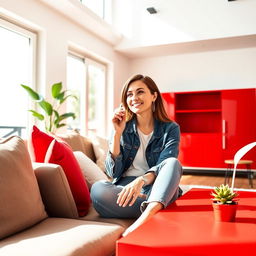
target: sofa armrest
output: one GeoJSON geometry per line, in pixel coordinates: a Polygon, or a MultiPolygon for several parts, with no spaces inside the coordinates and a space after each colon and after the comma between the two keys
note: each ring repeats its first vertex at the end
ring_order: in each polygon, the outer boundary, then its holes
{"type": "Polygon", "coordinates": [[[73,218],[79,218],[75,202],[72,195],[69,185],[63,170],[61,166],[55,164],[45,163],[33,163],[33,166],[40,190],[41,195],[47,212],[50,216],[54,217],[73,218]]]}

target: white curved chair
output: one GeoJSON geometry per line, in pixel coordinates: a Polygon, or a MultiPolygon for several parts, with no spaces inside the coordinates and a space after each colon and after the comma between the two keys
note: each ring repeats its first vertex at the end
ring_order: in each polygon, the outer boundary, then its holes
{"type": "MultiPolygon", "coordinates": [[[[231,162],[227,162],[235,165],[234,166],[232,181],[231,189],[233,190],[234,188],[234,184],[236,172],[237,165],[240,164],[245,163],[245,162],[243,161],[247,161],[246,163],[249,164],[251,165],[253,161],[251,160],[241,160],[244,155],[254,147],[256,146],[256,142],[252,142],[244,146],[236,152],[235,157],[234,155],[234,160],[225,160],[228,161],[233,161],[231,162]]],[[[248,166],[247,169],[247,171],[249,171],[248,178],[250,184],[252,188],[253,186],[253,172],[250,170],[252,169],[248,170],[248,166]],[[250,178],[249,176],[250,174],[250,178]]]]}

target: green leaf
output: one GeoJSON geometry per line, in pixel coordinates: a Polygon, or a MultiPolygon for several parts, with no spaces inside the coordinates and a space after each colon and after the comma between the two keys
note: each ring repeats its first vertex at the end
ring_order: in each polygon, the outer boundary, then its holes
{"type": "Polygon", "coordinates": [[[52,94],[53,98],[58,99],[58,97],[62,89],[62,83],[60,82],[58,83],[56,83],[52,85],[52,94]]]}
{"type": "Polygon", "coordinates": [[[63,120],[68,118],[71,117],[74,119],[75,119],[76,115],[75,117],[75,113],[69,112],[70,113],[66,113],[61,115],[56,119],[54,123],[55,123],[55,125],[59,123],[63,120]]]}
{"type": "Polygon", "coordinates": [[[51,114],[52,116],[53,108],[51,104],[44,100],[43,100],[39,102],[39,104],[47,114],[48,115],[50,116],[51,114]]]}
{"type": "Polygon", "coordinates": [[[31,88],[28,86],[21,84],[21,86],[25,89],[32,99],[37,100],[37,101],[42,99],[42,96],[41,96],[31,88]]]}
{"type": "Polygon", "coordinates": [[[60,101],[61,104],[67,100],[67,98],[71,97],[77,100],[78,100],[78,97],[74,95],[68,95],[61,100],[60,101]]]}
{"type": "Polygon", "coordinates": [[[59,119],[62,120],[66,119],[67,118],[72,117],[74,120],[76,116],[75,117],[75,113],[71,112],[70,112],[60,115],[59,119]]]}
{"type": "Polygon", "coordinates": [[[67,125],[63,123],[61,124],[57,124],[56,127],[59,128],[67,125]]]}
{"type": "Polygon", "coordinates": [[[41,121],[45,120],[44,119],[44,116],[41,114],[33,110],[27,110],[32,113],[32,115],[39,119],[41,121]]]}
{"type": "Polygon", "coordinates": [[[56,96],[56,99],[60,100],[60,103],[62,101],[65,95],[65,91],[62,92],[56,96]]]}
{"type": "Polygon", "coordinates": [[[53,111],[55,115],[55,119],[58,119],[59,117],[59,113],[55,110],[53,108],[53,111]]]}

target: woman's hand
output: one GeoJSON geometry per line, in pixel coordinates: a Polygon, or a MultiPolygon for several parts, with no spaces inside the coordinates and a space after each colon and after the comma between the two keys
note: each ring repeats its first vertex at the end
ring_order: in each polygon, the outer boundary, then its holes
{"type": "Polygon", "coordinates": [[[118,195],[117,203],[119,206],[126,207],[128,204],[129,202],[129,206],[132,206],[138,197],[144,197],[147,195],[141,194],[141,190],[144,184],[145,184],[144,180],[140,177],[138,177],[130,183],[126,185],[118,195]]]}
{"type": "Polygon", "coordinates": [[[125,109],[124,109],[121,104],[120,107],[115,110],[112,120],[113,128],[114,131],[112,140],[110,144],[110,151],[113,159],[115,159],[120,153],[120,141],[121,137],[126,125],[126,120],[125,109]]]}
{"type": "Polygon", "coordinates": [[[115,132],[121,136],[125,128],[126,123],[126,119],[125,110],[121,104],[120,107],[115,110],[114,115],[112,119],[112,121],[113,127],[115,132]]]}

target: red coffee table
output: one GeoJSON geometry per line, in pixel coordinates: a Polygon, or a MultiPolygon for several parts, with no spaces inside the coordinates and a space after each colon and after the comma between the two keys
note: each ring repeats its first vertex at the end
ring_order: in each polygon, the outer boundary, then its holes
{"type": "Polygon", "coordinates": [[[147,222],[131,233],[127,236],[117,241],[116,256],[155,256],[166,255],[183,256],[187,255],[191,256],[212,255],[231,255],[235,256],[240,255],[256,255],[256,192],[239,191],[239,205],[235,222],[215,222],[210,197],[211,189],[192,189],[174,203],[165,209],[159,212],[147,222]]]}

